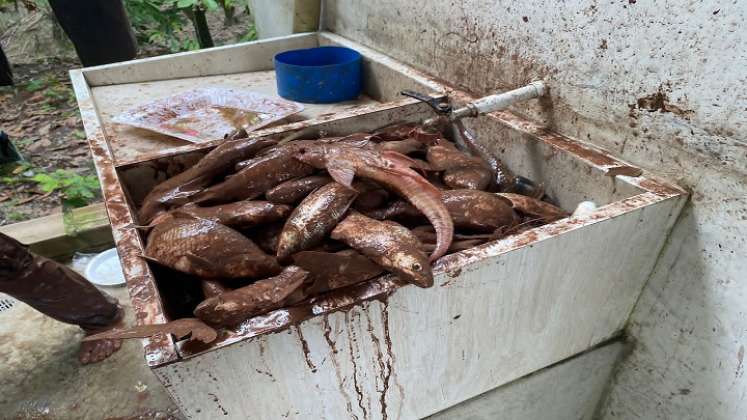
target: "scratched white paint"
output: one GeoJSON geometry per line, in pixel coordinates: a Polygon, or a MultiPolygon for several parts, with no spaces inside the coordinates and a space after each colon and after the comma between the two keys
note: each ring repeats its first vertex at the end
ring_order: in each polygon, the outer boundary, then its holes
{"type": "Polygon", "coordinates": [[[747,342],[747,152],[747,29],[747,1],[642,0],[612,1],[581,0],[568,2],[536,1],[430,1],[425,3],[400,0],[327,0],[325,24],[330,30],[386,53],[472,91],[480,93],[509,89],[540,78],[548,82],[552,99],[539,106],[529,103],[515,109],[562,133],[598,144],[634,163],[677,181],[693,191],[693,199],[680,219],[633,314],[629,330],[638,345],[630,358],[621,366],[603,413],[603,418],[644,419],[741,419],[747,411],[747,379],[744,374],[747,342]],[[666,98],[663,110],[647,101],[659,91],[666,98]]]}

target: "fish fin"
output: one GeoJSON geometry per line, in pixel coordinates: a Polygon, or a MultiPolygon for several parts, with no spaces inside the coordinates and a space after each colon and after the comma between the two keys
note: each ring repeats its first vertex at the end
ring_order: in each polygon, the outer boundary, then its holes
{"type": "Polygon", "coordinates": [[[183,256],[189,260],[189,262],[202,269],[208,270],[212,271],[215,265],[208,260],[203,257],[197,255],[192,252],[188,252],[183,256]]]}
{"type": "Polygon", "coordinates": [[[337,182],[347,187],[352,189],[352,183],[355,175],[355,171],[353,167],[346,165],[335,164],[331,165],[327,165],[327,169],[331,177],[337,182]]]}
{"type": "Polygon", "coordinates": [[[165,264],[156,258],[142,254],[138,256],[147,261],[149,261],[160,265],[165,266],[165,264]]]}

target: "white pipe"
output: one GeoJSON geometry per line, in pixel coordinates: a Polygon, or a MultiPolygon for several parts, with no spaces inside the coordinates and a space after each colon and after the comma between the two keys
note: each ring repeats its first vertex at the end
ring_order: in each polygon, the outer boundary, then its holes
{"type": "Polygon", "coordinates": [[[505,109],[517,102],[540,97],[546,93],[546,87],[543,81],[536,81],[522,87],[503,93],[486,96],[468,104],[464,107],[453,111],[451,118],[452,120],[467,117],[474,117],[484,114],[505,109]]]}

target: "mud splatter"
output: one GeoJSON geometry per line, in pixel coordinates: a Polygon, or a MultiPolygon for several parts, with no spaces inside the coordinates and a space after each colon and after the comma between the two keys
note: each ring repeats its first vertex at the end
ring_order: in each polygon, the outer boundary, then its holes
{"type": "Polygon", "coordinates": [[[401,411],[404,405],[405,399],[405,394],[404,389],[399,382],[395,369],[396,358],[392,350],[392,344],[389,323],[388,300],[382,300],[382,307],[381,311],[383,331],[384,331],[384,341],[386,346],[388,358],[386,363],[387,367],[387,371],[384,377],[384,388],[380,396],[382,411],[382,416],[384,420],[388,419],[386,400],[386,395],[388,391],[390,379],[396,387],[400,396],[400,403],[397,417],[401,419],[401,411]]]}
{"type": "Polygon", "coordinates": [[[332,330],[329,320],[329,315],[325,314],[322,319],[324,331],[324,336],[327,343],[331,350],[330,358],[334,367],[339,389],[346,403],[346,409],[350,418],[354,420],[360,420],[353,412],[351,399],[345,390],[345,381],[343,377],[339,363],[336,357],[338,353],[335,342],[333,341],[331,336],[332,330]]]}
{"type": "Polygon", "coordinates": [[[368,412],[364,406],[363,401],[364,397],[362,388],[358,380],[358,371],[357,360],[359,356],[359,347],[358,345],[354,327],[351,322],[350,315],[351,312],[355,315],[356,311],[351,311],[344,313],[345,321],[347,327],[346,329],[351,362],[353,369],[353,383],[357,395],[358,405],[362,411],[364,420],[368,418],[368,412]]]}
{"type": "Polygon", "coordinates": [[[300,326],[296,326],[296,330],[301,344],[307,366],[311,369],[312,373],[316,373],[317,369],[312,360],[311,361],[310,351],[308,343],[305,339],[301,330],[300,326]]]}

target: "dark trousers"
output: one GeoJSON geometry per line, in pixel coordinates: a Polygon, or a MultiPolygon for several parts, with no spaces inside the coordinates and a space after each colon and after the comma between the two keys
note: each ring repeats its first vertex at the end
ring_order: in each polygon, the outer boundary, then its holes
{"type": "Polygon", "coordinates": [[[0,86],[9,86],[13,85],[13,77],[10,64],[0,44],[0,86]]]}

